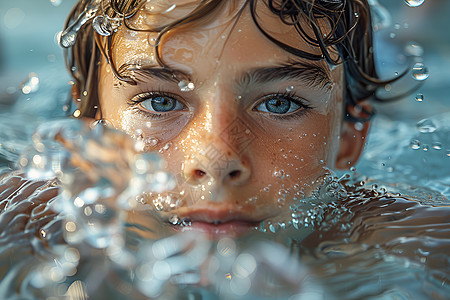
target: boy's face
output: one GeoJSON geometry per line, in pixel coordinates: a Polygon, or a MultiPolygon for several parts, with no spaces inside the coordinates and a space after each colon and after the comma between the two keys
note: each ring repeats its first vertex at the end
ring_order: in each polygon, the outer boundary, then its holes
{"type": "MultiPolygon", "coordinates": [[[[236,15],[241,5],[236,5],[236,1],[226,1],[217,12],[185,27],[170,31],[164,35],[159,48],[161,58],[174,72],[162,68],[156,61],[153,43],[156,34],[130,31],[121,26],[114,37],[113,56],[117,68],[121,74],[133,76],[138,85],[130,85],[115,78],[109,64],[103,61],[101,65],[99,94],[102,117],[114,126],[145,142],[145,151],[159,151],[168,164],[168,170],[176,174],[179,185],[171,195],[173,201],[178,200],[177,205],[162,213],[164,219],[174,215],[189,220],[206,230],[217,230],[217,226],[205,223],[226,223],[228,227],[221,225],[222,230],[244,230],[255,223],[288,211],[291,203],[310,194],[316,185],[315,180],[327,173],[328,168],[341,167],[356,160],[362,147],[361,134],[343,123],[343,89],[344,81],[342,64],[331,70],[326,63],[309,61],[290,54],[268,40],[258,29],[252,19],[249,8],[245,7],[236,24],[236,15]]],[[[300,50],[320,54],[318,49],[307,44],[291,26],[285,25],[262,5],[257,11],[262,26],[271,36],[300,50]]],[[[132,26],[145,28],[154,23],[163,22],[186,12],[177,8],[162,15],[140,11],[130,22],[132,26]]],[[[158,207],[158,194],[147,200],[158,207]]]]}

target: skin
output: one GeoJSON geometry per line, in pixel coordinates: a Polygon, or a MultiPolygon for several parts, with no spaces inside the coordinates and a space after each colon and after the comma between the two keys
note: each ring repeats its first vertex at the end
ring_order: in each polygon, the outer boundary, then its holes
{"type": "MultiPolygon", "coordinates": [[[[151,44],[156,37],[155,33],[129,31],[122,25],[114,37],[113,57],[117,68],[137,81],[137,85],[130,85],[115,78],[109,64],[104,59],[101,64],[99,85],[100,117],[116,128],[121,129],[142,142],[142,151],[158,151],[167,163],[167,170],[176,175],[178,186],[170,195],[176,205],[160,214],[165,221],[174,216],[204,223],[255,223],[289,212],[289,205],[297,199],[310,195],[322,177],[335,167],[348,167],[356,162],[363,147],[367,124],[359,131],[343,121],[343,94],[344,78],[342,64],[331,70],[325,62],[311,62],[288,53],[266,39],[254,24],[248,8],[244,8],[236,23],[236,15],[241,5],[228,1],[212,16],[164,34],[159,47],[160,55],[165,64],[175,71],[176,78],[160,78],[148,75],[142,69],[162,67],[155,60],[155,48],[151,44]],[[319,67],[326,78],[313,80],[302,77],[277,78],[259,82],[255,73],[284,65],[293,61],[306,65],[306,69],[316,72],[319,67]],[[173,111],[155,112],[151,102],[162,93],[164,98],[179,102],[173,111]],[[264,103],[278,100],[291,103],[291,108],[285,113],[270,112],[264,103]],[[184,91],[179,88],[189,83],[194,84],[184,91]]],[[[257,11],[270,34],[298,49],[314,53],[321,53],[300,38],[292,27],[282,24],[277,16],[260,6],[257,11]]],[[[164,15],[150,14],[143,9],[130,21],[133,26],[142,27],[180,16],[190,10],[188,6],[164,15]]],[[[161,195],[150,193],[146,199],[149,204],[157,205],[161,195]]]]}

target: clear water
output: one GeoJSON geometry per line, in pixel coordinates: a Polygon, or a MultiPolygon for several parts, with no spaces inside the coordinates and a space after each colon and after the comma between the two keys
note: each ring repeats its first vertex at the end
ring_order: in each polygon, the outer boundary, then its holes
{"type": "MultiPolygon", "coordinates": [[[[319,191],[308,203],[327,203],[309,207],[286,219],[266,222],[248,238],[213,241],[188,233],[175,235],[167,233],[150,211],[134,211],[128,199],[138,190],[145,190],[142,174],[158,172],[158,158],[150,155],[144,159],[154,163],[143,166],[135,163],[129,178],[118,182],[110,175],[115,166],[94,160],[82,145],[88,140],[95,141],[104,148],[113,147],[102,137],[103,127],[90,132],[78,122],[46,123],[52,119],[62,117],[70,111],[67,78],[60,65],[50,64],[30,69],[23,84],[2,95],[0,118],[0,170],[22,167],[30,177],[49,176],[47,172],[58,175],[62,182],[28,181],[16,176],[4,177],[0,187],[0,299],[52,299],[65,296],[76,299],[127,299],[131,298],[188,299],[274,299],[449,299],[450,207],[450,110],[444,89],[450,75],[432,67],[447,62],[436,58],[433,47],[425,58],[431,74],[426,84],[419,92],[424,96],[419,102],[414,94],[397,104],[380,107],[378,116],[374,119],[367,147],[351,178],[338,174],[339,181],[325,182],[324,190],[335,182],[339,188],[347,185],[347,194],[337,199],[319,191]],[[93,181],[68,165],[69,154],[51,141],[59,125],[65,127],[64,136],[73,142],[76,150],[86,161],[94,163],[100,178],[93,181]],[[40,137],[32,139],[32,132],[43,123],[40,137]],[[131,178],[135,178],[132,193],[127,188],[131,178]],[[42,159],[51,159],[51,164],[44,164],[42,159]],[[84,140],[75,139],[79,131],[84,140]],[[85,190],[79,194],[86,185],[94,188],[85,190]],[[76,195],[85,202],[76,202],[76,195]]],[[[396,49],[385,49],[386,56],[379,57],[379,64],[392,66],[390,52],[396,49]]],[[[163,188],[172,178],[161,173],[162,178],[153,188],[163,188]]],[[[399,31],[392,23],[385,34],[391,40],[389,33],[399,31]]],[[[380,32],[380,48],[383,40],[380,32]]]]}

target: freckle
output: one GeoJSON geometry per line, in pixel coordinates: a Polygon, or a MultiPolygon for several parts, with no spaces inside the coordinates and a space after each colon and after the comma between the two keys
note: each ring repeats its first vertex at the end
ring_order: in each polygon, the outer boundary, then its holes
{"type": "Polygon", "coordinates": [[[227,155],[230,156],[231,156],[231,151],[227,151],[227,155]]]}

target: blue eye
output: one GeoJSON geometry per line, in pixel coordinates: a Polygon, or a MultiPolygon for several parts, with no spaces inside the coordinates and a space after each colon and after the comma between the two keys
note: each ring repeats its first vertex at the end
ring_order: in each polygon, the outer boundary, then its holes
{"type": "Polygon", "coordinates": [[[139,103],[141,107],[148,111],[157,113],[161,113],[173,111],[178,110],[182,110],[187,107],[173,97],[159,93],[158,94],[154,93],[143,93],[138,95],[137,95],[130,100],[134,103],[139,103]]]}
{"type": "Polygon", "coordinates": [[[298,101],[294,101],[290,96],[282,95],[271,95],[266,97],[267,100],[264,101],[255,107],[255,110],[263,112],[266,112],[279,115],[288,114],[296,111],[303,107],[304,108],[309,108],[302,103],[298,101]]]}

